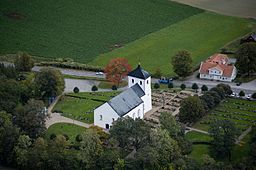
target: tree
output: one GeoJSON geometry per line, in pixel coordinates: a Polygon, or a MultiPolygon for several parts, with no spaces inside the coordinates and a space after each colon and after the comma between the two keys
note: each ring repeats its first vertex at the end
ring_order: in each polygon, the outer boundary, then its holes
{"type": "Polygon", "coordinates": [[[161,88],[160,87],[159,83],[155,83],[154,86],[155,89],[161,88]]]}
{"type": "Polygon", "coordinates": [[[256,99],[256,92],[254,93],[253,93],[251,97],[254,99],[256,99]]]}
{"type": "Polygon", "coordinates": [[[162,113],[161,114],[159,120],[160,120],[161,128],[167,130],[169,133],[170,137],[175,138],[173,139],[177,139],[178,135],[182,134],[181,133],[181,128],[180,126],[176,121],[175,119],[171,114],[164,112],[162,113]]]}
{"type": "Polygon", "coordinates": [[[173,88],[173,86],[174,88],[173,83],[169,83],[168,86],[168,88],[173,88]]]}
{"type": "Polygon", "coordinates": [[[220,102],[222,99],[216,91],[212,90],[213,91],[208,91],[207,94],[213,97],[214,101],[213,99],[214,103],[214,107],[215,106],[220,103],[220,102]]]}
{"type": "Polygon", "coordinates": [[[14,147],[17,141],[19,136],[19,132],[18,128],[13,125],[11,119],[11,115],[3,111],[0,111],[0,163],[3,164],[7,164],[11,165],[14,164],[14,158],[15,160],[14,151],[14,147]]]}
{"type": "Polygon", "coordinates": [[[42,68],[39,73],[36,74],[35,81],[35,87],[36,85],[38,95],[43,98],[54,97],[55,97],[61,94],[64,90],[64,80],[62,75],[60,71],[55,69],[47,68],[42,68]]]}
{"type": "Polygon", "coordinates": [[[173,57],[171,62],[173,67],[174,72],[178,75],[182,77],[185,77],[191,74],[192,70],[192,59],[190,53],[188,51],[182,50],[184,51],[180,51],[176,54],[173,57]]]}
{"type": "Polygon", "coordinates": [[[207,110],[211,109],[215,106],[215,102],[214,98],[211,94],[207,92],[208,93],[203,94],[205,95],[200,96],[200,98],[202,102],[202,103],[204,106],[205,110],[207,110]]]}
{"type": "Polygon", "coordinates": [[[196,121],[202,117],[205,113],[205,110],[203,105],[201,101],[198,96],[190,96],[190,97],[183,99],[180,106],[179,120],[182,122],[187,123],[187,122],[191,123],[196,121]]]}
{"type": "Polygon", "coordinates": [[[199,88],[197,84],[195,83],[193,83],[192,88],[194,91],[195,89],[196,93],[199,88]]]}
{"type": "Polygon", "coordinates": [[[244,91],[242,89],[239,93],[240,98],[241,97],[244,97],[245,95],[244,91]]]}
{"type": "Polygon", "coordinates": [[[229,120],[215,120],[217,121],[212,121],[210,125],[209,132],[210,136],[214,139],[212,141],[211,150],[212,152],[215,157],[228,157],[229,161],[231,157],[231,152],[233,147],[235,144],[236,139],[238,132],[234,123],[235,122],[233,122],[229,120]]]}
{"type": "Polygon", "coordinates": [[[128,60],[124,58],[115,58],[110,61],[105,68],[104,71],[106,75],[106,79],[118,86],[124,77],[131,71],[131,67],[128,63],[128,60]]]}
{"type": "Polygon", "coordinates": [[[31,70],[34,65],[34,61],[33,61],[31,56],[28,54],[24,52],[19,52],[21,53],[18,53],[14,62],[15,68],[19,71],[31,71],[31,70]]]}
{"type": "Polygon", "coordinates": [[[132,118],[128,117],[126,118],[120,118],[116,121],[115,122],[114,126],[110,129],[110,137],[118,141],[119,145],[122,149],[128,150],[133,149],[137,150],[144,145],[147,141],[149,137],[149,135],[150,127],[141,119],[137,119],[133,120],[132,118]]]}
{"type": "Polygon", "coordinates": [[[89,169],[94,169],[97,161],[101,155],[103,151],[102,145],[98,134],[93,129],[89,129],[82,133],[81,138],[82,136],[82,140],[80,143],[80,150],[83,151],[79,153],[79,156],[80,160],[86,164],[86,168],[89,169]]]}
{"type": "Polygon", "coordinates": [[[202,92],[208,91],[208,87],[205,85],[204,84],[201,88],[202,92]]]}
{"type": "Polygon", "coordinates": [[[36,138],[44,133],[46,129],[45,124],[45,115],[42,111],[44,106],[44,103],[41,101],[32,99],[28,101],[28,103],[24,106],[20,106],[16,109],[14,123],[19,126],[24,133],[28,135],[32,138],[36,138]]]}
{"type": "Polygon", "coordinates": [[[96,91],[98,91],[98,87],[95,85],[93,85],[91,90],[95,92],[96,91]]]}
{"type": "Polygon", "coordinates": [[[5,78],[12,79],[16,79],[18,75],[17,70],[16,71],[15,67],[11,66],[6,66],[2,63],[0,63],[0,78],[5,79],[5,78]]]}
{"type": "Polygon", "coordinates": [[[21,135],[19,138],[17,143],[14,149],[15,150],[16,158],[16,163],[17,163],[19,167],[23,168],[25,169],[30,167],[28,167],[29,157],[29,148],[31,147],[32,143],[31,138],[30,140],[29,136],[25,135],[21,135]]]}
{"type": "Polygon", "coordinates": [[[256,72],[256,57],[255,59],[256,53],[256,43],[243,43],[239,48],[236,54],[237,59],[236,66],[238,70],[241,74],[247,73],[249,77],[250,73],[256,72]]]}
{"type": "Polygon", "coordinates": [[[219,83],[221,84],[219,84],[215,87],[220,88],[222,88],[223,89],[225,94],[227,95],[231,95],[232,93],[231,87],[227,84],[219,83]]]}
{"type": "Polygon", "coordinates": [[[218,86],[211,88],[210,91],[214,91],[218,94],[221,99],[221,100],[225,98],[225,92],[223,88],[221,87],[216,87],[218,86]]]}
{"type": "Polygon", "coordinates": [[[181,84],[180,87],[182,90],[185,90],[186,86],[185,84],[181,84]]]}
{"type": "Polygon", "coordinates": [[[74,93],[79,93],[79,88],[77,87],[76,86],[73,90],[74,93]]]}

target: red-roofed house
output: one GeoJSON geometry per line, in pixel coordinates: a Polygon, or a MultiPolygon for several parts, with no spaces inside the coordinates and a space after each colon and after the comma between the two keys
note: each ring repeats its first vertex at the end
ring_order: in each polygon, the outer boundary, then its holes
{"type": "Polygon", "coordinates": [[[201,63],[199,71],[201,80],[202,79],[207,79],[214,80],[225,81],[230,82],[234,80],[236,76],[237,72],[237,70],[233,63],[229,62],[230,61],[227,55],[221,54],[215,54],[205,61],[201,63]]]}

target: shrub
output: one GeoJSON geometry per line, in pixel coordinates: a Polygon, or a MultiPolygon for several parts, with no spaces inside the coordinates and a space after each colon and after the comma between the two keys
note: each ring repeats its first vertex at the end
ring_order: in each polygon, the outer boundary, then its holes
{"type": "Polygon", "coordinates": [[[154,86],[155,89],[161,88],[160,87],[159,83],[155,83],[154,86]]]}
{"type": "Polygon", "coordinates": [[[75,140],[78,142],[81,142],[82,140],[82,136],[79,134],[77,135],[75,140]]]}
{"type": "Polygon", "coordinates": [[[208,91],[208,87],[205,85],[204,84],[201,88],[201,89],[203,92],[208,91]]]}
{"type": "Polygon", "coordinates": [[[168,86],[168,88],[173,88],[173,83],[169,83],[168,86]]]}
{"type": "Polygon", "coordinates": [[[251,97],[254,99],[256,99],[256,92],[254,93],[253,93],[251,97]]]}
{"type": "Polygon", "coordinates": [[[117,90],[117,86],[115,85],[113,85],[111,89],[113,90],[117,90]]]}
{"type": "Polygon", "coordinates": [[[94,91],[98,91],[98,87],[95,85],[93,86],[92,86],[91,90],[94,91]]]}
{"type": "Polygon", "coordinates": [[[63,134],[63,135],[65,138],[67,142],[69,140],[69,136],[67,134],[63,134]]]}
{"type": "Polygon", "coordinates": [[[192,89],[197,91],[199,88],[197,84],[195,83],[193,83],[192,88],[192,89]]]}
{"type": "Polygon", "coordinates": [[[242,89],[239,93],[240,98],[241,97],[245,96],[245,93],[242,89]]]}
{"type": "Polygon", "coordinates": [[[15,68],[19,71],[31,71],[32,67],[34,66],[34,62],[31,56],[28,54],[24,52],[19,52],[17,55],[17,56],[14,62],[15,68]]]}
{"type": "Polygon", "coordinates": [[[181,84],[180,88],[183,90],[187,87],[186,86],[185,84],[181,84]]]}
{"type": "Polygon", "coordinates": [[[74,93],[79,93],[79,88],[77,87],[76,86],[73,90],[74,93]]]}
{"type": "Polygon", "coordinates": [[[56,134],[54,133],[53,132],[50,136],[50,139],[53,140],[56,138],[56,134]]]}

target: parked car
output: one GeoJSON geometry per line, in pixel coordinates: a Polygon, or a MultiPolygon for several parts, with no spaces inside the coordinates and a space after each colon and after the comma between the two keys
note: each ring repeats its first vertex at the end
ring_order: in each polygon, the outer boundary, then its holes
{"type": "Polygon", "coordinates": [[[96,75],[103,75],[105,73],[101,72],[96,72],[96,75]]]}
{"type": "Polygon", "coordinates": [[[173,78],[168,79],[164,77],[162,77],[157,81],[161,84],[168,84],[172,83],[173,79],[173,78]]]}

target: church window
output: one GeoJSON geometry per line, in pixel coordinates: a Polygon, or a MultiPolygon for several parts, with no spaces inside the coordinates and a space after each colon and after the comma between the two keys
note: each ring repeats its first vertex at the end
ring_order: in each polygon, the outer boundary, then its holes
{"type": "Polygon", "coordinates": [[[142,85],[142,81],[140,81],[140,85],[142,85]]]}
{"type": "Polygon", "coordinates": [[[115,120],[113,117],[112,119],[113,123],[115,120]]]}
{"type": "Polygon", "coordinates": [[[139,119],[140,117],[140,110],[139,108],[137,115],[138,113],[137,117],[138,116],[139,119]]]}
{"type": "Polygon", "coordinates": [[[109,129],[109,124],[107,124],[105,125],[106,129],[109,129]]]}
{"type": "Polygon", "coordinates": [[[147,85],[149,83],[148,79],[147,81],[147,85]]]}
{"type": "Polygon", "coordinates": [[[135,113],[133,113],[133,119],[135,119],[135,113]]]}
{"type": "Polygon", "coordinates": [[[102,115],[100,115],[100,120],[102,120],[102,115]]]}
{"type": "Polygon", "coordinates": [[[132,83],[134,83],[134,79],[132,79],[132,83]]]}

